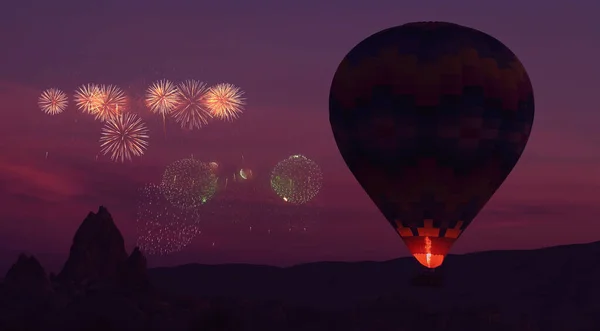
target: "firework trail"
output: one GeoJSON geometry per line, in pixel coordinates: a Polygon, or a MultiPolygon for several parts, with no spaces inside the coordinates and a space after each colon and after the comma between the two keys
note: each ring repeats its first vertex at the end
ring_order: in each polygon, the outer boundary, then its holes
{"type": "Polygon", "coordinates": [[[187,80],[179,84],[178,91],[178,102],[172,113],[172,115],[176,122],[180,124],[182,128],[186,128],[190,130],[196,128],[200,128],[204,125],[208,124],[209,119],[213,117],[212,116],[206,106],[205,102],[208,89],[206,87],[205,83],[194,80],[187,80]]]}
{"type": "Polygon", "coordinates": [[[145,103],[152,113],[159,114],[163,117],[163,128],[166,132],[165,124],[167,115],[171,113],[177,105],[178,101],[178,89],[170,80],[160,80],[155,82],[146,90],[145,103]]]}
{"type": "Polygon", "coordinates": [[[207,94],[206,100],[206,104],[210,111],[212,116],[227,121],[232,121],[238,118],[243,111],[243,107],[245,104],[245,99],[242,97],[244,93],[240,88],[232,84],[222,83],[223,84],[218,84],[210,88],[207,94]]]}
{"type": "Polygon", "coordinates": [[[101,100],[101,93],[100,86],[95,84],[87,84],[79,87],[75,92],[74,96],[74,100],[76,105],[81,111],[85,113],[92,114],[96,111],[94,110],[99,107],[101,100]]]}
{"type": "Polygon", "coordinates": [[[127,159],[131,161],[132,156],[139,156],[143,155],[148,146],[148,130],[146,126],[138,116],[132,113],[129,113],[120,115],[115,118],[108,120],[102,129],[100,141],[101,151],[104,155],[111,153],[111,160],[123,162],[127,159]]]}
{"type": "Polygon", "coordinates": [[[68,103],[68,99],[65,93],[58,89],[54,88],[50,88],[42,92],[38,100],[38,104],[41,110],[45,113],[49,115],[56,115],[62,113],[65,109],[68,103]]]}

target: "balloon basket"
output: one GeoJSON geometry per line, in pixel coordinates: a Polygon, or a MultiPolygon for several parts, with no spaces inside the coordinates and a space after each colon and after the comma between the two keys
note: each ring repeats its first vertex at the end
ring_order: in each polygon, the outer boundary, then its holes
{"type": "Polygon", "coordinates": [[[411,279],[411,285],[419,287],[443,287],[443,277],[442,273],[438,270],[434,269],[426,269],[421,272],[417,275],[411,279]]]}

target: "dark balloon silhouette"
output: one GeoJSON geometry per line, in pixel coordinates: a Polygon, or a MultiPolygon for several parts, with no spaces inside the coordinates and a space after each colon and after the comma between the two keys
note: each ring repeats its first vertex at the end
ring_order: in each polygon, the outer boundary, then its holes
{"type": "Polygon", "coordinates": [[[534,100],[531,82],[523,66],[514,54],[498,40],[482,32],[455,24],[439,22],[420,22],[406,24],[381,31],[362,41],[347,54],[336,71],[330,91],[330,122],[338,148],[349,169],[406,244],[415,258],[427,268],[435,268],[441,265],[449,250],[510,173],[522,154],[529,137],[534,117],[534,100]]]}

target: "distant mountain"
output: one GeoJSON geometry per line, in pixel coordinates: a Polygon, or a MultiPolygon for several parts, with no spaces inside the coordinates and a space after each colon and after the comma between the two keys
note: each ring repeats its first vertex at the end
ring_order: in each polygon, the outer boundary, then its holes
{"type": "Polygon", "coordinates": [[[369,331],[418,331],[520,331],[600,331],[600,242],[524,251],[498,251],[449,256],[444,266],[435,272],[444,281],[441,286],[415,286],[413,280],[424,275],[422,270],[412,258],[382,262],[326,262],[305,264],[287,268],[253,265],[187,265],[171,268],[146,269],[146,258],[137,248],[127,255],[122,236],[107,209],[100,207],[97,213],[90,213],[76,232],[69,257],[58,275],[48,275],[35,257],[21,254],[7,273],[0,287],[0,330],[122,331],[216,331],[220,330],[369,331]]]}
{"type": "Polygon", "coordinates": [[[484,307],[495,310],[516,320],[525,315],[545,320],[549,330],[573,330],[573,319],[583,326],[598,327],[592,330],[600,330],[600,271],[600,242],[587,243],[531,250],[493,251],[448,256],[444,266],[438,270],[443,275],[444,285],[439,288],[424,288],[411,285],[411,280],[423,270],[411,257],[383,262],[323,262],[306,264],[285,268],[267,266],[235,264],[227,265],[206,265],[192,264],[169,268],[155,268],[148,271],[152,283],[173,293],[202,296],[220,296],[244,298],[254,300],[274,300],[296,305],[331,310],[349,309],[365,303],[388,298],[399,298],[422,306],[433,313],[440,314],[454,309],[470,310],[484,307]],[[567,329],[556,328],[563,324],[567,329]]]}

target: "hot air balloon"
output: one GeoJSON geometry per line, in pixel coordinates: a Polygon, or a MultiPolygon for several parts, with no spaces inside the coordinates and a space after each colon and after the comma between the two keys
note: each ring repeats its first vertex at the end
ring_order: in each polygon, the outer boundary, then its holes
{"type": "Polygon", "coordinates": [[[452,246],[507,177],[521,156],[530,135],[534,117],[534,100],[531,82],[523,66],[514,54],[498,40],[478,30],[450,23],[438,22],[416,22],[386,29],[363,40],[345,56],[334,75],[329,98],[330,122],[337,146],[351,172],[407,246],[413,256],[424,266],[431,269],[439,267],[452,246]]]}

